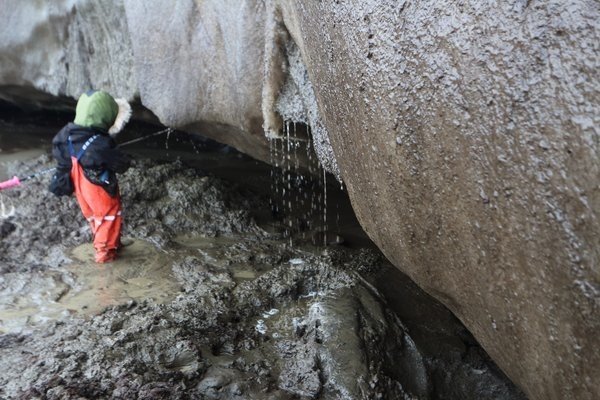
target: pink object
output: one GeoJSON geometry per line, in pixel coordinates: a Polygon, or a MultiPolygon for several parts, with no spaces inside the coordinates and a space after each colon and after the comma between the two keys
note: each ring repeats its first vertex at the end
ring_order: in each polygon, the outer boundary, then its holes
{"type": "Polygon", "coordinates": [[[18,186],[22,183],[21,182],[18,177],[13,177],[13,178],[3,182],[0,182],[0,190],[7,189],[13,187],[18,186]]]}

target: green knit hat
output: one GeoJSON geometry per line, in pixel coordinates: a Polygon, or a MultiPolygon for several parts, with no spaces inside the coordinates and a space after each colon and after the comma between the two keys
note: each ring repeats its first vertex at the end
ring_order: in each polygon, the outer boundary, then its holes
{"type": "Polygon", "coordinates": [[[93,127],[107,131],[114,123],[119,111],[119,106],[113,97],[108,93],[101,91],[88,91],[80,96],[77,104],[76,111],[75,124],[85,127],[93,127]]]}

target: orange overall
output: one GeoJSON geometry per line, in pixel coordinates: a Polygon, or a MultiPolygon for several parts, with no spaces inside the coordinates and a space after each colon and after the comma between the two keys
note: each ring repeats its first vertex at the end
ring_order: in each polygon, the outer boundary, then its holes
{"type": "Polygon", "coordinates": [[[74,186],[75,194],[82,212],[84,216],[90,224],[93,236],[93,241],[96,252],[95,260],[99,263],[105,263],[115,260],[117,250],[120,245],[120,240],[122,220],[121,213],[121,203],[119,194],[112,198],[100,185],[92,183],[87,179],[81,166],[79,160],[87,148],[93,141],[96,137],[93,137],[86,142],[77,156],[75,156],[70,142],[71,162],[72,160],[71,176],[74,186]]]}

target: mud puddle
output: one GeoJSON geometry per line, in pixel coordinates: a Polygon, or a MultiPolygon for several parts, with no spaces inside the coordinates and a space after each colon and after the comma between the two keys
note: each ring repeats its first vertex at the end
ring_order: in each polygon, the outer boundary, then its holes
{"type": "Polygon", "coordinates": [[[32,281],[30,275],[16,272],[0,276],[0,334],[22,334],[44,329],[44,325],[77,314],[84,316],[96,315],[108,307],[146,300],[150,300],[160,304],[170,301],[180,292],[181,286],[173,277],[168,261],[168,255],[158,250],[151,244],[137,239],[129,246],[122,249],[118,260],[109,264],[97,264],[93,262],[94,252],[92,244],[83,244],[74,248],[69,255],[73,262],[66,263],[64,267],[41,271],[35,274],[32,281]]]}
{"type": "Polygon", "coordinates": [[[82,288],[74,293],[70,293],[62,299],[61,303],[73,310],[91,314],[96,314],[107,307],[147,300],[161,304],[172,300],[181,290],[180,284],[175,280],[169,267],[169,255],[158,250],[151,244],[141,240],[135,240],[131,245],[121,249],[118,260],[109,264],[96,264],[92,261],[94,257],[94,250],[91,244],[86,244],[76,247],[72,253],[75,263],[68,265],[65,270],[75,275],[82,288]]]}

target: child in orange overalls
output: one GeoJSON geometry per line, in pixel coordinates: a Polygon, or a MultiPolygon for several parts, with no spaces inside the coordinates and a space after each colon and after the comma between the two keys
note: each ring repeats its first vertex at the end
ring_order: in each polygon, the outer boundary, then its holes
{"type": "Polygon", "coordinates": [[[130,158],[118,149],[112,136],[120,131],[129,118],[131,110],[126,102],[115,99],[106,92],[98,91],[89,91],[81,96],[78,101],[74,123],[67,124],[53,139],[53,155],[59,163],[50,190],[57,194],[69,194],[74,191],[83,215],[90,222],[96,254],[96,262],[104,263],[113,261],[121,244],[121,233],[122,217],[121,202],[116,174],[125,172],[130,166],[130,158]],[[72,184],[72,188],[57,190],[60,181],[64,185],[72,184]]]}

